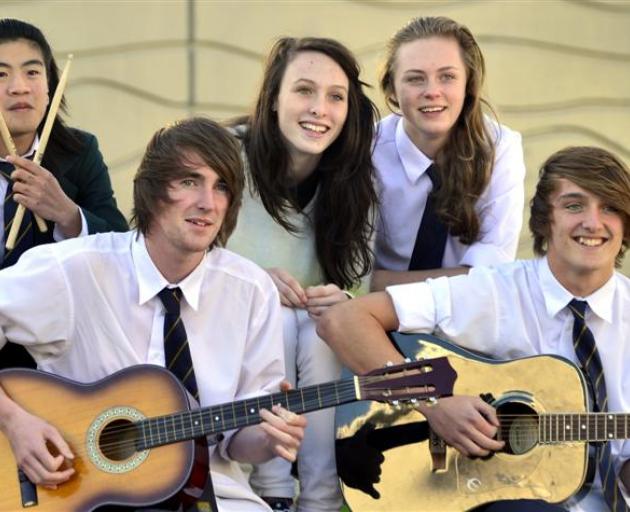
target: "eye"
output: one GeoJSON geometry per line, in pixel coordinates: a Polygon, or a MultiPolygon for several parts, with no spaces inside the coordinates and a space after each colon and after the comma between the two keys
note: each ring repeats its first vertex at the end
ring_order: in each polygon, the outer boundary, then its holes
{"type": "Polygon", "coordinates": [[[602,211],[605,213],[612,214],[616,215],[620,213],[620,210],[614,206],[612,205],[605,205],[602,207],[602,211]]]}
{"type": "Polygon", "coordinates": [[[444,82],[448,82],[456,79],[456,77],[454,74],[450,73],[446,73],[441,76],[441,80],[444,82]]]}
{"type": "Polygon", "coordinates": [[[404,81],[408,83],[415,84],[420,84],[424,82],[425,80],[423,76],[419,75],[408,75],[405,79],[404,81]]]}
{"type": "Polygon", "coordinates": [[[224,180],[220,180],[216,183],[215,188],[216,190],[224,194],[230,194],[230,190],[227,184],[224,180]]]}
{"type": "Polygon", "coordinates": [[[8,73],[5,71],[0,71],[0,79],[8,77],[8,73]]]}
{"type": "Polygon", "coordinates": [[[330,96],[333,101],[337,102],[341,102],[345,101],[345,97],[343,94],[339,93],[332,93],[330,96]]]}
{"type": "Polygon", "coordinates": [[[196,184],[195,180],[192,178],[185,178],[181,180],[180,183],[183,187],[188,188],[195,186],[196,184]]]}
{"type": "Polygon", "coordinates": [[[582,203],[578,203],[572,202],[574,203],[569,203],[565,205],[564,204],[564,209],[570,212],[575,213],[583,211],[583,207],[582,203]]]}
{"type": "Polygon", "coordinates": [[[305,86],[301,86],[296,89],[296,92],[301,95],[307,96],[313,93],[313,92],[312,88],[305,86]]]}
{"type": "Polygon", "coordinates": [[[27,70],[27,75],[30,77],[34,77],[39,76],[41,75],[41,71],[38,69],[29,69],[31,70],[27,70]]]}

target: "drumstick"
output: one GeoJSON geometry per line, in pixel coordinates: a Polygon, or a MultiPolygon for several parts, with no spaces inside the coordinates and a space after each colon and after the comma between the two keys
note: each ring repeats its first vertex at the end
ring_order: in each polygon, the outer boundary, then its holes
{"type": "MultiPolygon", "coordinates": [[[[74,55],[70,54],[67,61],[54,94],[42,132],[40,137],[40,141],[33,160],[36,164],[40,164],[60,105],[62,100],[73,56],[74,55]]],[[[25,208],[20,204],[18,206],[10,232],[7,238],[6,249],[13,249],[22,220],[25,208]]],[[[36,222],[41,232],[47,232],[47,225],[39,216],[35,215],[36,222]]]]}

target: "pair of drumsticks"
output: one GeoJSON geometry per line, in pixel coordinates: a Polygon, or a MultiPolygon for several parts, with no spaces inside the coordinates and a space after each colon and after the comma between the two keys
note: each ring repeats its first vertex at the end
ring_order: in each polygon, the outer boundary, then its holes
{"type": "MultiPolygon", "coordinates": [[[[69,55],[52,100],[40,138],[39,144],[33,159],[34,163],[39,164],[41,163],[56,116],[63,96],[73,55],[69,55]]],[[[19,204],[16,211],[10,231],[7,237],[5,246],[7,250],[14,249],[20,226],[22,222],[25,210],[23,205],[19,204]]],[[[16,148],[7,125],[0,111],[0,133],[6,148],[11,156],[18,156],[16,148]]],[[[34,216],[38,227],[41,232],[46,232],[48,228],[45,222],[42,218],[35,214],[34,216]]]]}

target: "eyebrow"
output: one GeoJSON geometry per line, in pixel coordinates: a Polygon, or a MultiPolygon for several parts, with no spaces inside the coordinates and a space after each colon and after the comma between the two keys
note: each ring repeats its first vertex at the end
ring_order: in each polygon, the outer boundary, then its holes
{"type": "MultiPolygon", "coordinates": [[[[44,67],[44,63],[42,60],[36,59],[31,59],[20,64],[20,67],[26,67],[35,65],[39,66],[44,67]]],[[[10,68],[13,67],[9,64],[5,62],[0,61],[0,67],[10,68]]]]}
{"type": "Polygon", "coordinates": [[[571,199],[583,199],[588,197],[586,194],[578,192],[571,192],[569,193],[563,194],[557,197],[558,200],[571,199]]]}
{"type": "MultiPolygon", "coordinates": [[[[296,84],[300,82],[305,82],[312,85],[317,86],[318,84],[314,81],[310,79],[306,78],[297,78],[292,84],[296,84]]],[[[334,84],[329,87],[339,88],[347,91],[348,89],[349,88],[345,86],[340,84],[334,84]]]]}
{"type": "MultiPolygon", "coordinates": [[[[456,66],[450,65],[448,66],[444,66],[437,69],[438,72],[454,70],[456,71],[462,69],[456,66]]],[[[422,69],[412,68],[404,71],[404,73],[413,72],[425,73],[427,72],[422,69]]]]}

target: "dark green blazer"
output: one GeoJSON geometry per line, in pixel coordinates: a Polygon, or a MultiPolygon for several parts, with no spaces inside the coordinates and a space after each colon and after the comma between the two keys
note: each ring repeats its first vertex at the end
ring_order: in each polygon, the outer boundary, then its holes
{"type": "MultiPolygon", "coordinates": [[[[96,137],[86,132],[69,128],[83,144],[78,152],[64,156],[58,163],[53,163],[45,155],[41,165],[54,174],[65,194],[80,207],[86,219],[89,234],[112,231],[128,231],[127,221],[117,207],[107,167],[99,150],[96,137]]],[[[23,347],[8,342],[0,352],[0,369],[19,366],[35,367],[35,363],[23,347]]],[[[34,229],[35,245],[54,242],[53,236],[54,222],[47,222],[49,229],[45,234],[34,229]]]]}

